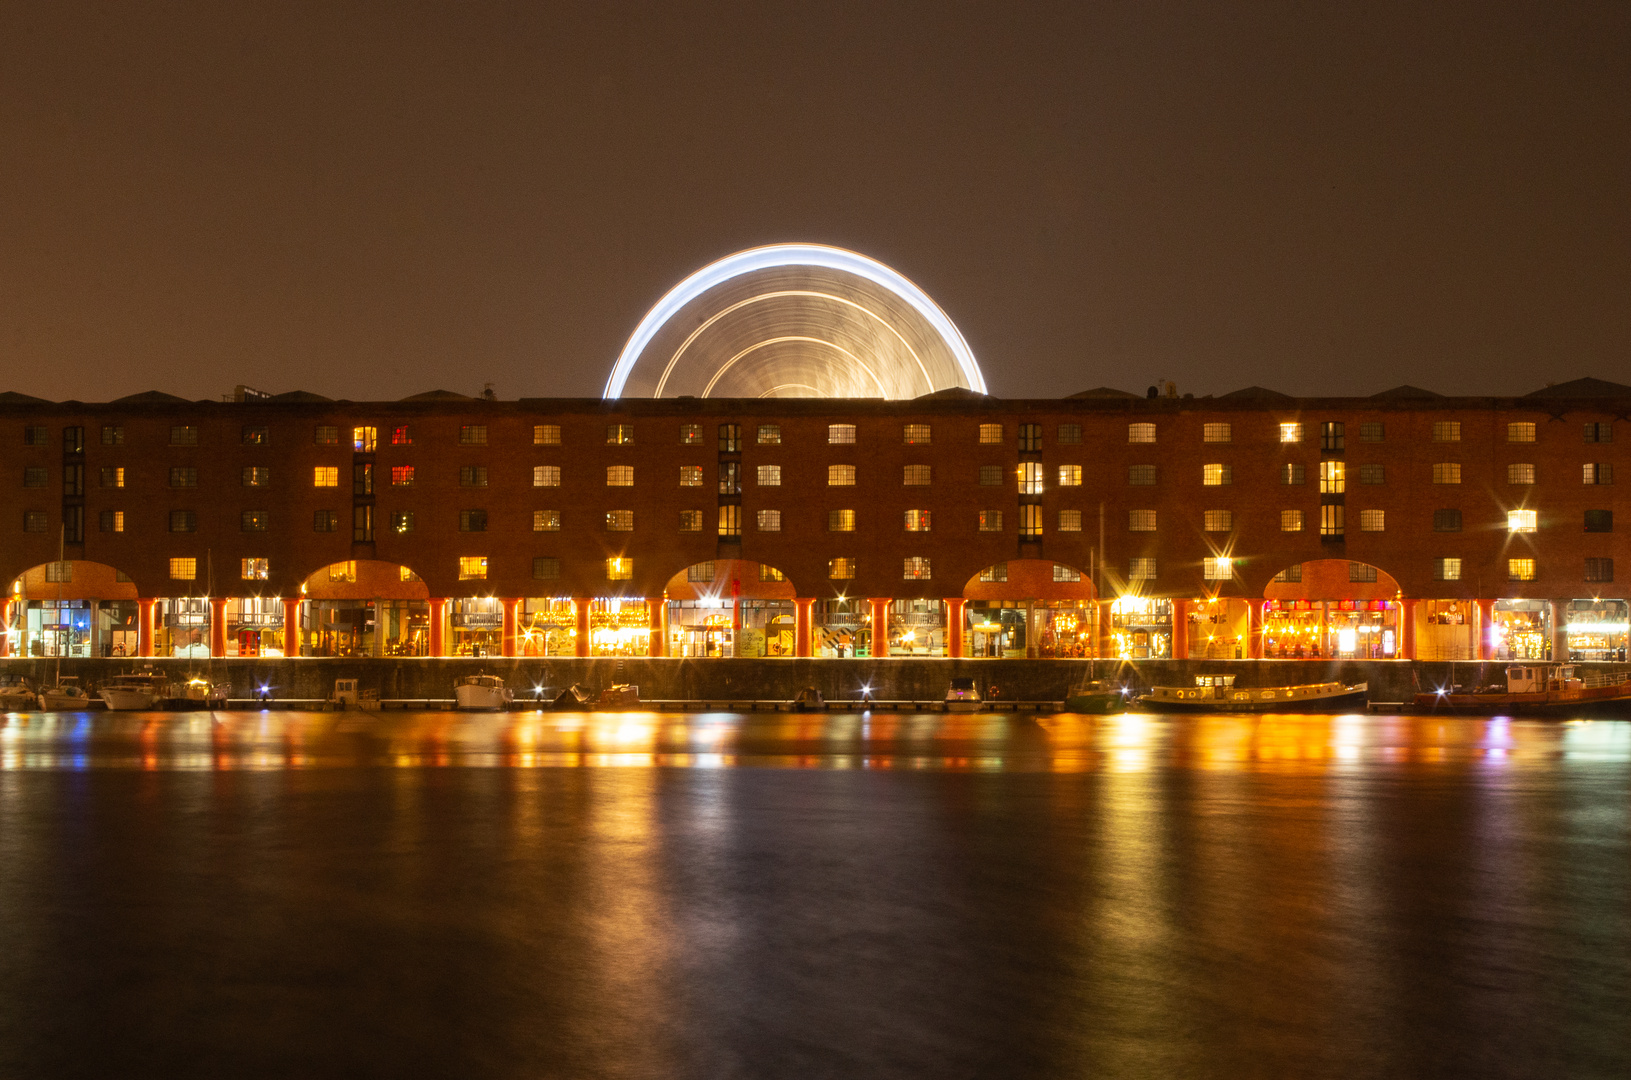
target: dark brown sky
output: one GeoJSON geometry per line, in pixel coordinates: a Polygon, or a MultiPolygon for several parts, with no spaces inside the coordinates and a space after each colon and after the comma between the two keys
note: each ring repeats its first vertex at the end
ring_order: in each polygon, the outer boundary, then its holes
{"type": "Polygon", "coordinates": [[[1260,383],[1295,393],[1368,393],[1408,380],[1443,392],[1509,393],[1584,374],[1631,380],[1631,3],[1124,3],[591,4],[83,3],[0,3],[0,389],[98,400],[149,387],[205,398],[239,383],[365,399],[494,382],[502,396],[598,394],[617,351],[645,309],[672,283],[708,260],[765,241],[806,240],[849,246],[888,262],[927,289],[960,325],[998,394],[1059,395],[1105,383],[1138,389],[1164,374],[1200,395],[1260,383]]]}

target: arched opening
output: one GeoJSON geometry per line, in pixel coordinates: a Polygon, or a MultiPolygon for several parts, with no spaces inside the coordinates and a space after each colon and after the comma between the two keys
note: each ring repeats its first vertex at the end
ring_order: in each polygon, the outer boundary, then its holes
{"type": "Polygon", "coordinates": [[[694,564],[674,575],[665,586],[664,601],[668,654],[677,657],[790,657],[795,655],[796,639],[795,588],[779,569],[762,563],[733,559],[719,559],[694,564]]]}
{"type": "Polygon", "coordinates": [[[139,645],[137,588],[130,578],[113,566],[82,560],[68,560],[32,566],[12,582],[4,613],[5,646],[7,655],[45,657],[92,657],[137,656],[139,645]]]}
{"type": "Polygon", "coordinates": [[[1265,589],[1262,630],[1264,658],[1297,659],[1392,659],[1401,655],[1404,642],[1403,607],[1397,580],[1373,565],[1349,560],[1327,559],[1300,563],[1278,573],[1265,589]]]}
{"type": "MultiPolygon", "coordinates": [[[[297,640],[300,655],[317,657],[386,656],[426,656],[431,650],[431,615],[427,585],[411,568],[398,564],[374,560],[351,560],[329,564],[313,573],[302,582],[297,640]]],[[[491,631],[494,655],[500,651],[499,638],[502,633],[502,611],[495,615],[482,612],[449,612],[455,629],[466,627],[466,634],[491,631]]]]}
{"type": "Polygon", "coordinates": [[[1047,560],[1017,559],[991,565],[969,579],[963,591],[967,656],[988,658],[1023,657],[1091,658],[1099,654],[1099,604],[1090,576],[1078,568],[1047,560]]]}

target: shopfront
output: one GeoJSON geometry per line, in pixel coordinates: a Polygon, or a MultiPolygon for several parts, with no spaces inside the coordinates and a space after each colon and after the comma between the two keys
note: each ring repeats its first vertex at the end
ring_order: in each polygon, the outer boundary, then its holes
{"type": "MultiPolygon", "coordinates": [[[[301,656],[331,657],[428,656],[430,651],[430,609],[427,586],[409,567],[367,559],[332,563],[309,576],[302,585],[297,628],[301,656]]],[[[233,640],[262,649],[258,655],[273,655],[280,644],[275,629],[281,623],[280,600],[268,597],[240,600],[241,619],[236,632],[232,620],[232,606],[228,606],[229,649],[233,640]]],[[[447,606],[450,610],[467,601],[451,601],[447,606]]],[[[469,627],[464,636],[468,648],[472,640],[469,627]]],[[[453,623],[446,614],[444,628],[453,623]]],[[[491,654],[500,652],[495,643],[491,654]]]]}
{"type": "Polygon", "coordinates": [[[1489,644],[1493,658],[1499,660],[1551,660],[1551,606],[1548,601],[1529,599],[1501,599],[1494,602],[1492,626],[1489,631],[1489,644]]]}
{"type": "Polygon", "coordinates": [[[888,631],[889,655],[897,657],[923,657],[944,656],[946,652],[946,606],[943,601],[931,599],[892,600],[888,606],[888,631]]]}
{"type": "Polygon", "coordinates": [[[578,632],[576,606],[570,597],[526,598],[520,608],[518,630],[519,637],[518,648],[520,655],[530,657],[570,657],[575,655],[575,645],[578,632]]]}
{"type": "Polygon", "coordinates": [[[643,599],[597,598],[591,602],[589,616],[591,639],[591,655],[599,657],[641,657],[650,655],[652,623],[652,605],[643,599]]]}
{"type": "Polygon", "coordinates": [[[1477,601],[1458,599],[1429,599],[1420,602],[1418,612],[1416,659],[1436,661],[1474,660],[1478,658],[1477,601]]]}
{"type": "Polygon", "coordinates": [[[1187,607],[1186,625],[1188,657],[1195,659],[1241,659],[1249,656],[1250,608],[1249,602],[1237,598],[1205,597],[1190,601],[1187,607]]]}
{"type": "Polygon", "coordinates": [[[1098,632],[1097,605],[1089,600],[1038,600],[1031,607],[1031,624],[1035,629],[1036,655],[1040,657],[1069,659],[1090,658],[1096,656],[1098,632]]]}
{"type": "Polygon", "coordinates": [[[793,657],[796,649],[796,615],[794,602],[787,600],[738,600],[741,627],[736,643],[736,655],[751,657],[793,657]]]}
{"type": "Polygon", "coordinates": [[[10,624],[4,627],[7,648],[12,656],[62,657],[137,656],[138,642],[136,586],[112,566],[93,562],[71,560],[35,566],[11,583],[10,624]]]}
{"type": "Polygon", "coordinates": [[[969,625],[967,656],[979,658],[1025,657],[1029,606],[1025,601],[1000,600],[969,600],[964,607],[969,625]]]}
{"type": "MultiPolygon", "coordinates": [[[[797,651],[795,589],[779,570],[766,564],[736,559],[719,559],[694,564],[674,575],[665,586],[668,652],[670,656],[704,658],[753,657],[792,657],[797,651]]],[[[837,655],[821,651],[821,603],[816,603],[814,617],[817,655],[837,655]]]]}
{"type": "Polygon", "coordinates": [[[1111,643],[1115,654],[1123,659],[1167,659],[1172,657],[1173,605],[1171,600],[1136,596],[1123,596],[1114,601],[1112,607],[1111,643]]]}
{"type": "Polygon", "coordinates": [[[1401,641],[1400,617],[1403,606],[1397,601],[1375,599],[1326,602],[1326,628],[1325,643],[1326,655],[1341,659],[1392,659],[1397,658],[1401,641]]]}
{"type": "Polygon", "coordinates": [[[209,657],[210,629],[210,613],[208,600],[202,597],[159,598],[155,603],[155,631],[154,656],[201,658],[209,657]]]}
{"type": "Polygon", "coordinates": [[[841,598],[815,601],[812,607],[813,653],[819,657],[850,658],[872,656],[872,636],[869,608],[865,599],[841,598]]]}
{"type": "Polygon", "coordinates": [[[1091,658],[1098,654],[1100,633],[1098,609],[1091,580],[1075,567],[1038,559],[1016,559],[988,566],[965,583],[963,594],[965,602],[964,655],[976,658],[1091,658]]]}
{"type": "Polygon", "coordinates": [[[503,610],[501,601],[492,597],[451,598],[447,604],[450,635],[450,655],[473,657],[502,656],[503,610]]]}
{"type": "Polygon", "coordinates": [[[266,656],[282,656],[284,652],[284,615],[282,599],[274,597],[228,598],[224,612],[227,628],[226,655],[247,657],[266,656]]]}
{"type": "Polygon", "coordinates": [[[706,599],[668,601],[669,635],[669,652],[672,657],[727,658],[735,655],[734,609],[729,600],[706,599]]]}
{"type": "Polygon", "coordinates": [[[1565,608],[1565,630],[1569,661],[1626,661],[1628,654],[1628,631],[1631,627],[1631,609],[1624,600],[1583,599],[1570,601],[1565,608]]]}

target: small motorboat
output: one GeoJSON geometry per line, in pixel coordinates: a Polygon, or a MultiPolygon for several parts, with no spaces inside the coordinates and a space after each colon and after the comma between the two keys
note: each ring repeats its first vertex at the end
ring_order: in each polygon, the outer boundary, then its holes
{"type": "Polygon", "coordinates": [[[195,709],[201,707],[207,709],[224,709],[227,701],[230,688],[228,683],[216,683],[200,676],[193,676],[182,685],[179,691],[169,702],[172,708],[183,710],[195,709]]]}
{"type": "Polygon", "coordinates": [[[1153,687],[1150,692],[1137,698],[1141,707],[1157,712],[1324,711],[1364,706],[1368,689],[1367,682],[1349,685],[1333,682],[1276,687],[1235,688],[1235,675],[1198,675],[1190,687],[1153,687]]]}
{"type": "Polygon", "coordinates": [[[985,704],[973,677],[953,677],[945,697],[945,709],[949,712],[979,712],[985,704]]]}
{"type": "Polygon", "coordinates": [[[164,707],[169,697],[168,679],[165,675],[150,670],[146,672],[116,676],[101,686],[100,696],[110,710],[121,711],[146,711],[164,707]]]}
{"type": "Polygon", "coordinates": [[[1064,703],[1065,711],[1077,713],[1107,714],[1126,710],[1129,700],[1129,694],[1123,686],[1108,679],[1089,681],[1069,694],[1064,703]]]}
{"type": "Polygon", "coordinates": [[[513,692],[500,677],[483,673],[459,678],[454,687],[457,708],[463,710],[508,710],[513,700],[513,692]]]}
{"type": "Polygon", "coordinates": [[[580,684],[573,684],[554,697],[551,706],[554,710],[567,711],[584,711],[591,708],[594,699],[592,691],[580,684]]]}
{"type": "Polygon", "coordinates": [[[59,677],[56,685],[41,689],[37,696],[41,709],[48,711],[81,711],[89,708],[93,699],[74,677],[59,677]]]}
{"type": "Polygon", "coordinates": [[[792,702],[793,709],[800,712],[811,711],[824,711],[826,707],[825,699],[818,689],[812,686],[807,686],[798,692],[792,702]]]}
{"type": "Polygon", "coordinates": [[[597,704],[597,708],[611,710],[636,708],[640,705],[639,689],[638,685],[624,684],[614,684],[603,691],[597,704]]]}
{"type": "Polygon", "coordinates": [[[1447,690],[1416,694],[1414,706],[1423,711],[1487,714],[1493,713],[1576,714],[1593,712],[1620,713],[1631,711],[1631,675],[1614,674],[1580,677],[1573,665],[1529,663],[1506,667],[1506,685],[1495,684],[1484,690],[1469,692],[1447,690]]]}
{"type": "Polygon", "coordinates": [[[37,694],[22,677],[6,677],[6,681],[0,684],[0,711],[23,711],[35,709],[38,704],[37,694]]]}

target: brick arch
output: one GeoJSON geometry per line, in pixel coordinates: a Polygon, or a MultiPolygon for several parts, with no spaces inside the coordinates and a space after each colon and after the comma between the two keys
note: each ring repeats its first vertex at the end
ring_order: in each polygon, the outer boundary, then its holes
{"type": "Polygon", "coordinates": [[[792,579],[785,577],[781,582],[762,582],[759,578],[759,566],[763,564],[756,560],[734,559],[718,559],[714,562],[714,580],[708,583],[689,581],[690,566],[682,568],[668,579],[663,595],[668,600],[691,600],[717,597],[728,601],[733,595],[731,582],[739,582],[739,591],[734,594],[743,599],[764,599],[793,600],[798,593],[792,579]]]}
{"type": "Polygon", "coordinates": [[[1097,595],[1089,574],[1071,564],[1049,559],[1014,559],[1005,561],[1008,569],[1007,582],[986,582],[979,579],[988,567],[974,573],[963,586],[962,596],[969,600],[996,600],[1019,599],[1050,600],[1094,600],[1097,595]],[[1053,579],[1053,567],[1057,564],[1075,570],[1080,574],[1080,581],[1059,583],[1053,579]]]}
{"type": "Polygon", "coordinates": [[[1356,560],[1328,558],[1302,561],[1302,569],[1302,582],[1276,582],[1271,579],[1264,589],[1263,598],[1273,600],[1295,600],[1396,599],[1401,595],[1397,579],[1375,565],[1356,560]],[[1377,569],[1376,582],[1357,582],[1349,581],[1349,563],[1357,563],[1377,569]]]}
{"type": "Polygon", "coordinates": [[[86,560],[65,560],[70,564],[72,581],[59,583],[47,580],[47,569],[53,563],[44,563],[28,568],[12,580],[8,595],[21,595],[31,599],[98,600],[136,600],[139,594],[136,584],[129,580],[119,581],[120,570],[110,565],[86,560]]]}
{"type": "Polygon", "coordinates": [[[416,574],[412,580],[403,580],[401,572],[404,568],[402,564],[378,560],[342,560],[318,568],[303,579],[301,587],[303,600],[371,599],[394,600],[428,600],[430,596],[427,584],[416,574]],[[354,581],[330,581],[328,568],[354,561],[356,572],[354,581]]]}

